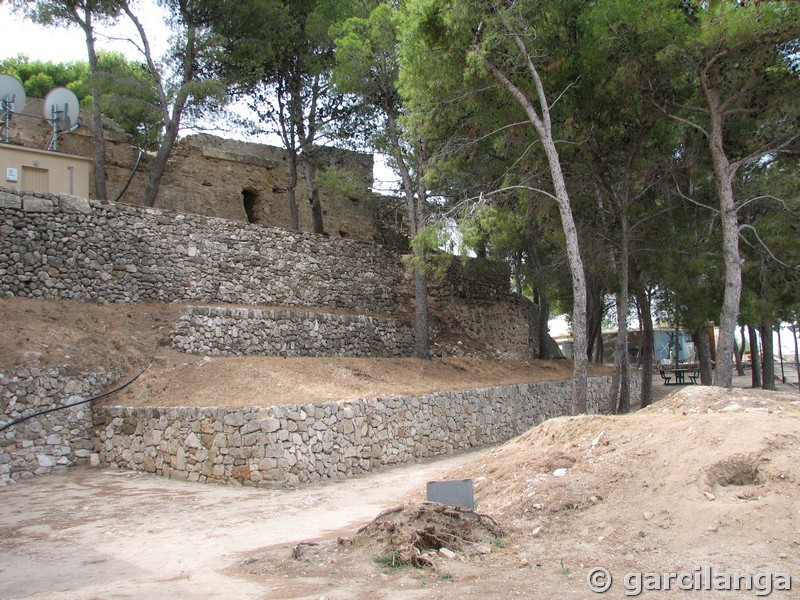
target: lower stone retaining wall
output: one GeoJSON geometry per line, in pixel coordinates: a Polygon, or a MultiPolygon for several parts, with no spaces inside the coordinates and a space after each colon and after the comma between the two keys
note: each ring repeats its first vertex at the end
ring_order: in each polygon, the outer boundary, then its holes
{"type": "Polygon", "coordinates": [[[409,321],[385,317],[279,309],[257,309],[189,306],[185,309],[172,335],[172,346],[183,352],[210,355],[266,355],[289,356],[385,357],[412,356],[414,344],[413,324],[409,321]]]}
{"type": "MultiPolygon", "coordinates": [[[[398,464],[508,440],[548,418],[569,414],[572,384],[571,380],[427,394],[421,397],[395,396],[314,404],[240,408],[177,407],[173,408],[95,407],[95,449],[102,463],[115,467],[139,470],[190,481],[234,483],[263,487],[293,486],[301,483],[343,478],[387,465],[398,464]]],[[[589,412],[604,412],[610,381],[609,376],[589,380],[589,412]]]]}
{"type": "MultiPolygon", "coordinates": [[[[72,465],[87,464],[93,447],[91,407],[86,404],[48,413],[11,426],[0,432],[0,487],[13,481],[47,473],[63,471],[72,465]]],[[[18,367],[6,372],[0,372],[0,427],[15,419],[93,396],[117,378],[111,374],[80,374],[67,367],[54,367],[45,369],[18,367]]]]}

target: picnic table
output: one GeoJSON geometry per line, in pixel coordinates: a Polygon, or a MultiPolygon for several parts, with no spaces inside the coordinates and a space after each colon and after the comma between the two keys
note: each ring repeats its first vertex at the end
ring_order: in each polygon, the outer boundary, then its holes
{"type": "Polygon", "coordinates": [[[699,375],[697,368],[683,367],[671,367],[666,369],[662,367],[660,371],[661,376],[665,385],[683,385],[687,384],[686,377],[686,373],[691,373],[688,377],[689,379],[688,384],[697,384],[697,379],[699,375]],[[672,383],[673,376],[676,382],[672,383]]]}

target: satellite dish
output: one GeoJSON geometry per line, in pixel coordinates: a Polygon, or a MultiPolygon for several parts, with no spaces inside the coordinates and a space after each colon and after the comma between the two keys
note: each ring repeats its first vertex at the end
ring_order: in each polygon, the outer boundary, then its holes
{"type": "Polygon", "coordinates": [[[5,144],[9,142],[9,132],[11,115],[22,111],[25,105],[26,100],[26,96],[24,88],[22,84],[16,77],[6,74],[0,74],[0,112],[2,112],[5,144]]]}
{"type": "Polygon", "coordinates": [[[79,112],[79,102],[75,94],[69,89],[62,87],[58,87],[50,91],[47,95],[44,102],[44,116],[52,125],[53,129],[53,133],[47,149],[57,151],[58,149],[58,134],[65,131],[73,131],[77,126],[73,127],[73,123],[77,123],[79,112]]]}
{"type": "Polygon", "coordinates": [[[26,100],[26,96],[23,84],[14,76],[6,74],[0,74],[0,100],[5,110],[7,106],[13,112],[21,112],[24,108],[26,100]]]}

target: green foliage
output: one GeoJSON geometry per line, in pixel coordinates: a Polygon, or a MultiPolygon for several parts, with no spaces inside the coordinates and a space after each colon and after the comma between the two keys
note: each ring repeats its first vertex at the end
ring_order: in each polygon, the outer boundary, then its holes
{"type": "Polygon", "coordinates": [[[27,95],[34,98],[44,98],[47,93],[55,87],[67,87],[73,90],[81,101],[89,94],[84,88],[89,77],[88,64],[84,61],[78,61],[71,63],[55,63],[37,60],[33,61],[23,54],[14,57],[10,57],[0,61],[0,71],[15,76],[23,83],[27,95]]]}
{"type": "Polygon", "coordinates": [[[413,254],[405,260],[413,267],[419,267],[428,275],[436,278],[441,277],[451,264],[453,255],[440,251],[447,246],[451,240],[450,234],[444,222],[437,221],[419,229],[418,233],[411,241],[413,254]]]}
{"type": "MultiPolygon", "coordinates": [[[[399,64],[397,52],[396,9],[389,4],[380,3],[366,16],[354,16],[341,23],[334,24],[331,29],[335,44],[335,63],[332,74],[332,84],[339,93],[356,95],[369,112],[378,112],[383,117],[398,118],[403,109],[397,86],[399,74],[399,64]]],[[[380,139],[387,134],[380,127],[373,128],[372,143],[381,146],[380,139]]]]}
{"type": "Polygon", "coordinates": [[[347,169],[335,168],[330,168],[318,171],[316,181],[319,186],[338,196],[350,198],[357,198],[362,195],[364,187],[363,181],[347,169]]]}
{"type": "Polygon", "coordinates": [[[402,560],[399,552],[393,552],[388,554],[382,555],[375,557],[375,562],[385,568],[394,570],[408,568],[412,567],[411,563],[402,560]]]}

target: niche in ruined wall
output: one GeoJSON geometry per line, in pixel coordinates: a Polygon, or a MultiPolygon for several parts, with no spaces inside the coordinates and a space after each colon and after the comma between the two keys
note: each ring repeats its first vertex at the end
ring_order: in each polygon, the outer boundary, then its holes
{"type": "Polygon", "coordinates": [[[259,192],[251,189],[245,189],[242,191],[243,201],[243,206],[249,223],[256,224],[264,224],[266,219],[264,203],[260,196],[259,192]]]}

